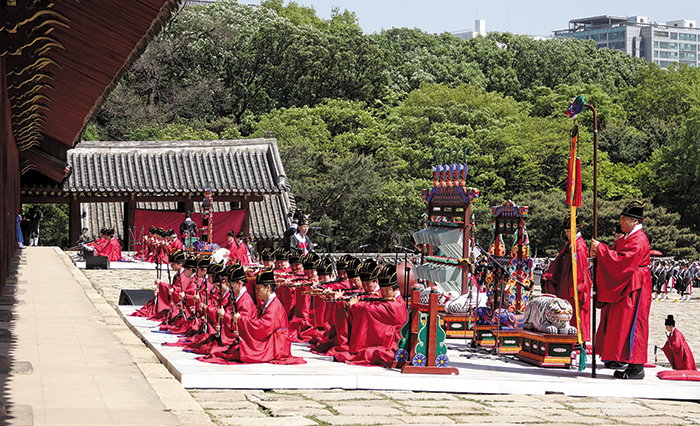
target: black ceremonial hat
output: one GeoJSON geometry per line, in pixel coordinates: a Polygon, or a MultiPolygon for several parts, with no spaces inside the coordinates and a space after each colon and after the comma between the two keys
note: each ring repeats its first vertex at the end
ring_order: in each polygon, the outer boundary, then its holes
{"type": "Polygon", "coordinates": [[[312,252],[303,257],[303,263],[304,269],[308,270],[315,269],[315,263],[319,260],[319,256],[316,253],[312,252]]]}
{"type": "Polygon", "coordinates": [[[235,232],[233,230],[229,230],[227,233],[227,236],[230,237],[235,237],[235,232]]]}
{"type": "Polygon", "coordinates": [[[183,265],[184,268],[191,269],[195,269],[197,266],[197,260],[199,260],[195,257],[190,257],[186,259],[183,265]]]}
{"type": "Polygon", "coordinates": [[[169,262],[172,263],[178,263],[182,264],[185,260],[186,257],[184,252],[181,250],[176,250],[169,254],[169,262]]]}
{"type": "Polygon", "coordinates": [[[230,269],[229,275],[229,281],[233,282],[236,281],[240,281],[247,282],[248,280],[244,270],[242,266],[240,264],[230,269]]]}
{"type": "Polygon", "coordinates": [[[397,275],[394,271],[394,273],[387,277],[379,277],[378,282],[379,280],[379,286],[382,287],[398,287],[398,280],[397,275]]]}
{"type": "Polygon", "coordinates": [[[285,248],[281,247],[277,249],[276,249],[274,253],[275,260],[277,261],[281,261],[288,260],[289,258],[289,254],[285,248]]]}
{"type": "Polygon", "coordinates": [[[675,321],[673,315],[668,315],[666,319],[665,320],[665,325],[675,327],[675,321]]]}
{"type": "Polygon", "coordinates": [[[272,251],[269,247],[265,247],[260,253],[262,261],[271,261],[273,260],[273,256],[272,251]]]}
{"type": "Polygon", "coordinates": [[[620,215],[629,217],[641,221],[644,219],[644,215],[643,211],[644,209],[644,205],[638,201],[633,201],[626,205],[620,215]]]}
{"type": "Polygon", "coordinates": [[[396,269],[395,265],[391,264],[387,264],[387,265],[382,266],[379,272],[379,277],[389,277],[393,274],[396,273],[396,269]]]}
{"type": "Polygon", "coordinates": [[[359,276],[358,271],[360,264],[361,263],[359,259],[353,258],[347,262],[346,269],[346,271],[348,278],[354,278],[359,276]]]}
{"type": "Polygon", "coordinates": [[[327,260],[320,260],[316,263],[316,267],[317,273],[320,276],[325,276],[332,275],[333,267],[331,266],[333,266],[331,261],[326,259],[327,260]]]}
{"type": "Polygon", "coordinates": [[[290,264],[296,264],[303,263],[301,259],[303,257],[303,253],[301,250],[297,249],[292,249],[289,253],[289,260],[290,264]]]}
{"type": "Polygon", "coordinates": [[[207,255],[202,255],[204,256],[200,256],[197,260],[197,268],[203,269],[207,269],[209,266],[211,262],[210,257],[207,255]]]}
{"type": "Polygon", "coordinates": [[[211,262],[207,268],[207,272],[210,276],[216,274],[223,272],[225,268],[223,259],[220,263],[211,262]]]}
{"type": "Polygon", "coordinates": [[[359,274],[361,281],[371,281],[377,278],[378,274],[377,263],[372,259],[367,259],[358,267],[357,272],[359,274]]]}
{"type": "Polygon", "coordinates": [[[271,269],[267,269],[260,272],[257,276],[256,281],[256,285],[261,284],[259,285],[264,285],[268,286],[270,285],[274,286],[276,285],[275,280],[274,273],[271,269]]]}
{"type": "Polygon", "coordinates": [[[347,254],[340,256],[336,263],[336,269],[339,270],[345,270],[347,263],[351,258],[352,260],[352,256],[348,254],[347,254]]]}

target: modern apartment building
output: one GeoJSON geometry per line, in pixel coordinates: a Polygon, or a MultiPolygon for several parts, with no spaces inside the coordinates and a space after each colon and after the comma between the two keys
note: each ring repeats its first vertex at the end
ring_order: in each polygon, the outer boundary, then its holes
{"type": "Polygon", "coordinates": [[[652,23],[648,17],[637,16],[625,17],[618,17],[605,15],[593,17],[577,19],[569,21],[569,28],[565,30],[554,31],[554,37],[569,37],[595,40],[597,48],[609,48],[619,50],[631,56],[644,58],[649,62],[653,62],[664,68],[668,67],[673,63],[682,63],[694,67],[698,66],[700,31],[696,26],[696,20],[683,20],[669,21],[664,24],[652,23]]]}

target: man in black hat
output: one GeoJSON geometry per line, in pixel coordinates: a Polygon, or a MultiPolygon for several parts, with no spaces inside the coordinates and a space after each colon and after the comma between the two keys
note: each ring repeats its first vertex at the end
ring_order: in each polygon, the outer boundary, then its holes
{"type": "Polygon", "coordinates": [[[192,212],[188,210],[185,214],[186,215],[185,220],[181,223],[180,228],[180,234],[183,242],[187,243],[187,237],[193,237],[197,235],[197,224],[191,219],[192,212]]]}
{"type": "Polygon", "coordinates": [[[273,270],[265,270],[256,277],[256,296],[264,305],[253,315],[244,315],[238,312],[233,315],[234,321],[237,325],[239,333],[239,345],[232,355],[232,359],[245,363],[263,363],[268,362],[278,364],[303,364],[307,362],[301,358],[291,356],[291,342],[288,331],[288,323],[284,309],[275,294],[275,278],[273,270]]]}
{"type": "Polygon", "coordinates": [[[668,315],[665,321],[667,340],[662,349],[671,366],[675,370],[697,370],[693,354],[683,335],[679,330],[675,328],[676,323],[672,315],[668,315]]]}
{"type": "Polygon", "coordinates": [[[293,249],[298,249],[302,250],[304,254],[314,251],[315,246],[311,241],[307,234],[309,229],[308,217],[304,216],[299,219],[297,231],[290,237],[289,242],[289,246],[293,249]]]}
{"type": "Polygon", "coordinates": [[[602,316],[596,337],[597,348],[602,360],[629,364],[624,371],[616,371],[614,377],[624,379],[643,379],[647,355],[649,328],[649,318],[652,290],[650,269],[650,247],[649,242],[642,228],[644,205],[635,201],[625,206],[620,216],[620,224],[625,237],[617,241],[614,250],[594,239],[591,244],[591,257],[598,257],[597,279],[598,301],[606,305],[607,315],[602,316]]]}

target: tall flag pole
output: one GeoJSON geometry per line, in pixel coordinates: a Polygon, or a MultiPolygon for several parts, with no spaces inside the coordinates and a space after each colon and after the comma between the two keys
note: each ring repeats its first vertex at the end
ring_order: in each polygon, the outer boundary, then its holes
{"type": "MultiPolygon", "coordinates": [[[[577,243],[576,208],[582,206],[581,181],[581,162],[577,155],[578,124],[575,124],[571,132],[570,155],[568,161],[567,194],[566,203],[570,205],[570,242],[574,295],[574,300],[577,329],[578,342],[580,350],[579,371],[583,371],[586,365],[586,353],[585,342],[583,342],[580,318],[580,311],[577,284],[577,243]]],[[[567,111],[567,115],[573,119],[582,110],[585,103],[584,97],[578,96],[574,101],[567,111]]]]}

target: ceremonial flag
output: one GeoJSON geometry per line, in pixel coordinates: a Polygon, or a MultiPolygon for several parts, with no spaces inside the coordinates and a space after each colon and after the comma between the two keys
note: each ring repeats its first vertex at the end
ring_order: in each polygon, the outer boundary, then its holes
{"type": "Polygon", "coordinates": [[[581,197],[580,159],[576,157],[576,152],[578,133],[578,126],[577,123],[571,131],[570,155],[568,164],[567,191],[566,203],[570,205],[570,242],[574,295],[575,313],[576,317],[578,341],[580,349],[579,371],[584,370],[586,363],[586,355],[585,344],[582,338],[579,304],[577,285],[577,243],[576,208],[582,205],[581,197]]]}

